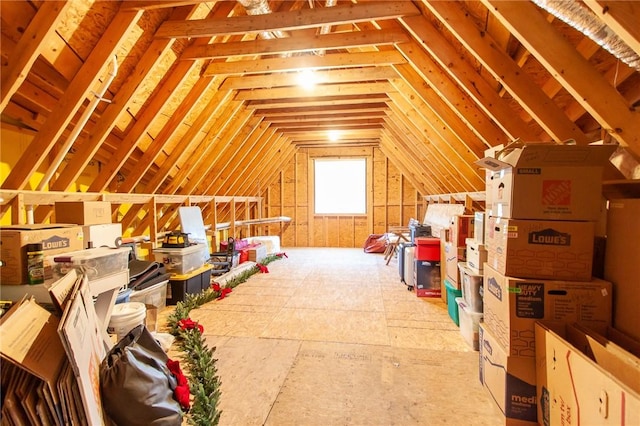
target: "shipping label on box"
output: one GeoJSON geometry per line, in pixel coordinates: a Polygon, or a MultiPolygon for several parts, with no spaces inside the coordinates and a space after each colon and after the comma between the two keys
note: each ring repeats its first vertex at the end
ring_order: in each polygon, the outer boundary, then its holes
{"type": "Polygon", "coordinates": [[[535,323],[537,378],[537,394],[539,402],[538,413],[539,423],[544,426],[582,424],[615,425],[640,425],[640,359],[603,337],[586,328],[565,324],[535,323]]]}
{"type": "Polygon", "coordinates": [[[522,279],[504,276],[487,265],[484,270],[483,297],[484,319],[485,325],[511,355],[522,357],[535,357],[534,323],[538,320],[576,322],[584,324],[598,331],[605,330],[611,324],[612,308],[612,286],[610,282],[598,279],[583,282],[571,281],[549,281],[530,279],[522,279]]]}
{"type": "Polygon", "coordinates": [[[489,217],[488,224],[490,230],[487,236],[487,263],[495,269],[505,275],[530,278],[565,280],[589,280],[592,276],[594,241],[594,222],[548,221],[507,219],[496,217],[489,217]]]}
{"type": "Polygon", "coordinates": [[[597,221],[600,215],[602,197],[601,192],[603,168],[616,147],[606,145],[578,146],[547,144],[519,144],[496,153],[497,158],[486,157],[475,163],[492,171],[488,174],[486,190],[487,199],[492,201],[487,206],[492,215],[508,218],[552,220],[576,220],[597,221]]]}
{"type": "Polygon", "coordinates": [[[479,366],[480,380],[507,419],[506,424],[519,421],[528,422],[532,425],[537,425],[536,371],[535,358],[523,358],[509,355],[490,331],[480,322],[479,329],[479,366]]]}
{"type": "MultiPolygon", "coordinates": [[[[3,265],[0,269],[0,277],[2,284],[22,284],[27,282],[27,273],[26,245],[34,243],[42,243],[45,259],[49,258],[49,255],[83,249],[83,227],[58,224],[39,224],[37,225],[15,225],[0,228],[0,254],[3,265]]],[[[51,276],[51,271],[45,263],[45,276],[51,276]]]]}

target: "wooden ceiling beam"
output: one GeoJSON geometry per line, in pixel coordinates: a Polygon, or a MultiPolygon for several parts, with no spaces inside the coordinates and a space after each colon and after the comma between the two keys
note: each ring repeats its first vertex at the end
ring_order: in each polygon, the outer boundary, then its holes
{"type": "MultiPolygon", "coordinates": [[[[562,109],[556,105],[552,98],[553,94],[549,96],[502,50],[497,48],[490,35],[479,30],[464,12],[459,5],[449,2],[425,2],[427,6],[443,24],[462,44],[508,91],[518,102],[523,109],[557,142],[573,139],[582,144],[587,143],[586,137],[579,127],[569,119],[562,109]]],[[[527,136],[528,140],[536,140],[537,137],[527,136]]]]}
{"type": "Polygon", "coordinates": [[[512,1],[481,0],[491,13],[499,19],[540,62],[567,90],[600,124],[607,131],[636,157],[640,160],[640,112],[634,110],[619,92],[609,84],[599,71],[588,63],[562,35],[553,29],[532,3],[512,1]]]}
{"type": "Polygon", "coordinates": [[[283,87],[267,89],[241,90],[237,92],[235,99],[246,101],[260,100],[281,99],[291,99],[296,101],[311,102],[329,97],[343,97],[347,96],[356,97],[364,95],[379,94],[385,94],[395,90],[392,85],[387,82],[380,83],[344,84],[336,84],[318,85],[311,89],[307,90],[297,87],[283,87]]]}
{"type": "Polygon", "coordinates": [[[50,36],[54,35],[58,25],[64,16],[71,2],[67,1],[47,1],[40,4],[40,7],[20,38],[3,68],[0,85],[0,112],[4,110],[10,99],[27,77],[36,60],[46,46],[45,42],[50,36]]]}
{"type": "Polygon", "coordinates": [[[368,114],[383,113],[389,109],[388,103],[363,103],[361,104],[348,104],[325,106],[321,108],[314,106],[291,108],[255,109],[255,114],[262,116],[272,121],[279,120],[289,120],[298,117],[304,117],[308,115],[314,116],[328,116],[333,117],[334,114],[341,114],[345,115],[356,114],[368,114]]]}
{"type": "Polygon", "coordinates": [[[367,104],[375,104],[377,108],[382,103],[389,101],[389,97],[385,94],[377,94],[373,95],[346,96],[334,97],[329,97],[325,99],[305,102],[298,99],[283,99],[259,100],[249,101],[246,107],[250,109],[263,110],[272,109],[275,111],[289,110],[293,108],[298,108],[302,111],[316,111],[319,107],[326,108],[345,106],[350,106],[355,102],[360,104],[360,108],[365,108],[367,104]]]}
{"type": "Polygon", "coordinates": [[[286,57],[264,58],[260,60],[243,60],[223,62],[213,62],[207,66],[203,74],[204,76],[221,75],[240,75],[298,71],[305,69],[321,70],[341,68],[356,68],[374,66],[382,66],[406,63],[406,59],[398,52],[393,50],[382,52],[335,53],[322,56],[312,55],[286,57]]]}
{"type": "Polygon", "coordinates": [[[395,167],[414,185],[418,192],[426,194],[436,192],[438,191],[439,187],[435,182],[420,174],[410,169],[405,165],[412,160],[409,155],[401,150],[400,146],[396,144],[392,137],[385,135],[382,139],[379,148],[391,163],[395,167]]]}
{"type": "Polygon", "coordinates": [[[119,12],[102,36],[100,40],[72,81],[64,95],[31,142],[28,149],[16,163],[2,185],[2,189],[23,189],[32,175],[42,164],[62,133],[86,98],[90,95],[91,91],[98,82],[105,64],[110,60],[123,42],[123,38],[137,22],[142,12],[119,12]]]}
{"type": "Polygon", "coordinates": [[[374,45],[389,45],[408,41],[409,37],[403,31],[376,31],[356,31],[348,32],[310,35],[304,34],[294,34],[290,37],[278,39],[257,39],[250,41],[215,43],[202,46],[189,46],[182,52],[181,59],[186,60],[222,58],[241,56],[270,55],[278,55],[290,53],[298,53],[313,52],[319,50],[355,48],[374,45]]]}
{"type": "Polygon", "coordinates": [[[372,20],[395,19],[402,16],[419,14],[421,12],[410,2],[379,2],[368,2],[364,5],[353,4],[328,8],[303,9],[291,12],[276,12],[265,15],[252,15],[233,17],[222,19],[218,18],[195,20],[174,20],[166,21],[161,25],[156,33],[156,37],[171,38],[211,37],[219,35],[225,35],[280,31],[288,31],[325,26],[332,26],[372,20]]]}
{"type": "MultiPolygon", "coordinates": [[[[398,77],[397,73],[393,68],[385,66],[376,66],[374,67],[337,69],[327,70],[319,70],[313,72],[313,80],[316,85],[330,83],[358,83],[374,81],[382,81],[398,77]]],[[[226,78],[220,90],[260,89],[293,86],[299,85],[297,79],[298,73],[275,73],[264,75],[232,76],[226,78]]]]}
{"type": "MultiPolygon", "coordinates": [[[[293,124],[318,123],[328,121],[332,121],[336,120],[336,113],[334,112],[322,114],[322,111],[318,111],[316,114],[298,115],[299,114],[281,117],[270,117],[262,116],[273,124],[284,124],[286,123],[293,124]]],[[[368,120],[378,118],[383,118],[387,115],[385,111],[379,110],[375,110],[371,111],[365,111],[358,113],[340,113],[339,119],[344,120],[368,120]]]]}
{"type": "Polygon", "coordinates": [[[640,27],[638,24],[640,21],[640,8],[636,2],[630,2],[606,0],[584,0],[585,4],[630,47],[634,50],[636,54],[640,55],[640,27]]]}
{"type": "Polygon", "coordinates": [[[465,95],[472,99],[478,107],[500,127],[511,139],[536,140],[540,138],[541,129],[534,130],[523,120],[519,117],[506,99],[500,97],[493,87],[477,73],[468,62],[464,60],[461,56],[442,34],[441,30],[437,29],[424,16],[406,17],[401,21],[414,36],[419,44],[423,47],[438,64],[464,91],[465,95]]]}

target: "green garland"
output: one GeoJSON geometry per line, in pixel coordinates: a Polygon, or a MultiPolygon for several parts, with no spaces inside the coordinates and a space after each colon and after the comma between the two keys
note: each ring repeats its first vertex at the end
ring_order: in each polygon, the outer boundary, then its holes
{"type": "MultiPolygon", "coordinates": [[[[220,381],[217,375],[216,360],[214,357],[215,347],[210,348],[206,345],[203,337],[198,329],[183,330],[178,326],[179,321],[188,319],[190,311],[219,298],[222,293],[222,288],[219,292],[209,288],[198,294],[187,294],[184,301],[178,302],[174,311],[168,316],[167,323],[170,333],[175,336],[179,350],[183,353],[182,360],[185,364],[193,401],[187,416],[187,422],[191,425],[203,426],[218,425],[221,413],[217,408],[220,395],[220,381]]],[[[234,288],[246,281],[253,275],[261,271],[260,266],[256,265],[226,282],[225,288],[234,288]]],[[[284,254],[268,255],[260,264],[266,265],[276,260],[281,259],[284,254]]]]}

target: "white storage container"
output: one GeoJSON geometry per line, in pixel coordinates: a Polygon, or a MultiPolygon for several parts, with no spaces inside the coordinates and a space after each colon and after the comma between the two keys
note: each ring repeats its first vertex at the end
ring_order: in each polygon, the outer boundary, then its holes
{"type": "Polygon", "coordinates": [[[157,331],[157,318],[160,311],[166,307],[167,288],[168,280],[165,280],[142,290],[130,292],[129,300],[132,302],[139,302],[145,304],[146,308],[146,315],[145,324],[150,331],[157,331]]]}
{"type": "Polygon", "coordinates": [[[475,271],[468,267],[468,263],[463,262],[459,262],[458,265],[460,272],[462,296],[465,302],[473,312],[483,312],[483,274],[475,272],[475,271]]]}
{"type": "Polygon", "coordinates": [[[455,300],[458,306],[459,322],[460,332],[464,339],[475,351],[479,351],[479,325],[483,317],[483,313],[471,311],[463,299],[458,297],[455,300]]]}
{"type": "Polygon", "coordinates": [[[409,289],[413,289],[415,285],[415,276],[414,278],[415,270],[415,260],[414,256],[415,252],[415,246],[404,246],[404,267],[403,271],[404,275],[403,279],[405,284],[407,285],[409,289]]]}
{"type": "Polygon", "coordinates": [[[83,250],[64,253],[52,256],[54,261],[52,265],[53,273],[54,278],[58,279],[67,274],[71,268],[76,268],[88,277],[89,282],[109,275],[124,271],[128,271],[130,247],[116,248],[100,247],[90,249],[83,250]]]}
{"type": "Polygon", "coordinates": [[[183,248],[158,248],[153,250],[155,261],[164,264],[167,272],[174,274],[183,275],[202,267],[209,256],[207,245],[203,244],[196,244],[183,248]]]}

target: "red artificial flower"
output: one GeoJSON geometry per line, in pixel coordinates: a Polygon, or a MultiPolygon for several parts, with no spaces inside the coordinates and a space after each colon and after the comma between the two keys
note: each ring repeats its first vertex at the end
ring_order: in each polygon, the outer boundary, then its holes
{"type": "Polygon", "coordinates": [[[221,287],[219,283],[215,282],[213,283],[212,283],[211,287],[213,291],[218,292],[221,290],[221,287]]]}
{"type": "Polygon", "coordinates": [[[225,298],[228,294],[232,292],[232,288],[230,287],[225,287],[221,288],[221,293],[217,300],[220,300],[225,298]]]}
{"type": "Polygon", "coordinates": [[[185,330],[197,329],[201,334],[204,331],[203,326],[194,321],[189,318],[185,318],[187,319],[183,319],[179,320],[177,324],[180,329],[185,330]]]}
{"type": "Polygon", "coordinates": [[[188,411],[190,407],[190,390],[187,378],[183,374],[178,361],[176,361],[169,359],[167,362],[167,366],[170,372],[176,377],[177,381],[177,385],[173,393],[174,398],[180,405],[183,410],[188,411]]]}
{"type": "Polygon", "coordinates": [[[259,263],[256,264],[256,265],[262,273],[269,273],[267,266],[259,263]]]}

